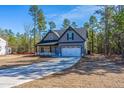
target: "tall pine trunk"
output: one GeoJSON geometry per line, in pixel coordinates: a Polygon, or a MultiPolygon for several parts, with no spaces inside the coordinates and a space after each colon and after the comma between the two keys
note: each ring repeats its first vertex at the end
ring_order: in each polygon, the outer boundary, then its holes
{"type": "Polygon", "coordinates": [[[94,37],[93,30],[92,31],[92,53],[94,53],[94,39],[93,41],[94,37]]]}
{"type": "Polygon", "coordinates": [[[108,15],[109,17],[108,12],[108,6],[105,6],[105,52],[104,50],[106,56],[107,55],[108,57],[109,51],[109,27],[108,24],[109,26],[108,21],[108,15]]]}

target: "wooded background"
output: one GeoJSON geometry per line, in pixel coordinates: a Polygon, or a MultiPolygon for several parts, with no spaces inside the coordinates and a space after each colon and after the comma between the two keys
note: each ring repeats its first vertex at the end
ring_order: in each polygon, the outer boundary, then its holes
{"type": "MultiPolygon", "coordinates": [[[[82,22],[82,27],[84,27],[87,31],[88,40],[87,43],[88,51],[89,51],[92,53],[90,54],[97,53],[108,55],[116,54],[124,56],[124,6],[120,6],[122,5],[114,6],[106,5],[104,6],[98,6],[101,8],[96,11],[94,11],[94,14],[90,16],[89,21],[84,24],[82,22]],[[99,16],[99,20],[98,17],[95,16],[99,16]]],[[[29,15],[32,16],[32,23],[30,24],[25,24],[24,27],[25,32],[23,34],[18,32],[18,33],[15,34],[11,29],[0,29],[0,37],[8,41],[9,45],[12,49],[12,52],[15,53],[33,53],[35,48],[35,44],[41,40],[42,38],[48,31],[46,31],[47,27],[46,28],[47,23],[49,26],[49,30],[53,30],[56,29],[56,25],[54,21],[46,22],[44,14],[41,8],[38,7],[40,6],[34,5],[29,7],[29,15]]],[[[70,22],[72,21],[67,18],[63,20],[62,27],[61,29],[64,29],[68,27],[68,26],[72,26],[74,28],[78,28],[78,24],[77,26],[76,22],[70,22]]],[[[84,19],[79,19],[82,20],[84,19]]]]}

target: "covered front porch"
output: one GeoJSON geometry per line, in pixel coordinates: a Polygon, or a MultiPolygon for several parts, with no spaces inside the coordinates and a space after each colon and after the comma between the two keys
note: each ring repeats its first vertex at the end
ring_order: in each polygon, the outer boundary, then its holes
{"type": "Polygon", "coordinates": [[[36,55],[43,56],[59,56],[59,54],[58,43],[57,42],[54,42],[50,43],[46,43],[38,44],[36,47],[36,55]]]}

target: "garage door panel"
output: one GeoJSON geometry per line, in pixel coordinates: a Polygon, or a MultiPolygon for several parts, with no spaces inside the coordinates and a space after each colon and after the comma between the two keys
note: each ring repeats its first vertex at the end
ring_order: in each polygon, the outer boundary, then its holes
{"type": "Polygon", "coordinates": [[[62,56],[81,56],[81,48],[62,48],[62,56]]]}

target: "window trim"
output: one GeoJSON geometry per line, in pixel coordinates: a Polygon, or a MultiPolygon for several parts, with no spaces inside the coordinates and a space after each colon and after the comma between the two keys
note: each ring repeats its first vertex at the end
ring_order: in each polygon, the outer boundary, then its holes
{"type": "Polygon", "coordinates": [[[67,40],[74,40],[74,33],[72,32],[68,32],[67,35],[67,40]]]}

